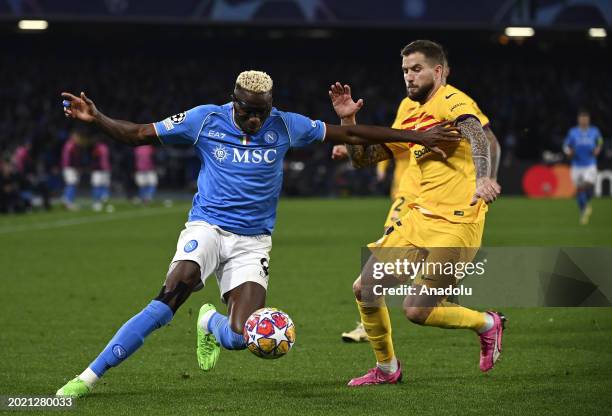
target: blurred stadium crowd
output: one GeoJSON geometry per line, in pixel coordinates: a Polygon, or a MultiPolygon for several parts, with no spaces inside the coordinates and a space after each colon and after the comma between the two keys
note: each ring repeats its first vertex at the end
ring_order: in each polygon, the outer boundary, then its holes
{"type": "MultiPolygon", "coordinates": [[[[194,54],[185,46],[174,49],[171,41],[159,48],[126,48],[111,53],[107,47],[99,53],[80,53],[76,55],[50,47],[51,40],[40,42],[37,53],[3,54],[0,58],[0,98],[4,104],[0,111],[0,211],[24,211],[32,205],[47,206],[50,196],[60,197],[63,191],[62,149],[78,127],[62,117],[60,91],[86,91],[100,109],[110,116],[138,122],[153,122],[200,104],[227,102],[236,74],[245,69],[263,69],[271,74],[275,83],[275,105],[281,109],[300,113],[332,123],[337,121],[328,100],[327,87],[336,80],[351,83],[355,97],[364,98],[366,105],[358,116],[359,123],[388,125],[393,121],[397,105],[405,95],[398,51],[405,42],[403,37],[390,42],[383,31],[378,37],[386,46],[377,51],[375,39],[361,49],[357,46],[337,52],[345,40],[341,38],[268,48],[264,54],[247,49],[241,56],[217,46],[194,54]]],[[[486,39],[478,45],[443,41],[449,51],[451,70],[449,82],[472,96],[492,121],[492,127],[502,145],[502,163],[507,167],[519,160],[540,160],[545,150],[559,152],[567,130],[575,124],[576,110],[586,107],[591,111],[593,123],[599,127],[605,138],[611,135],[612,85],[606,81],[611,68],[596,51],[589,51],[577,66],[563,47],[492,47],[486,39]]],[[[330,160],[330,145],[293,150],[286,159],[284,194],[320,196],[382,194],[389,188],[378,183],[372,170],[354,170],[346,164],[330,160]]],[[[179,147],[158,147],[154,157],[161,188],[175,191],[193,189],[199,163],[192,149],[179,147]]],[[[134,150],[105,140],[109,146],[113,196],[137,197],[134,150]]],[[[85,185],[92,170],[94,144],[105,138],[98,133],[81,125],[81,151],[75,164],[85,185]]]]}

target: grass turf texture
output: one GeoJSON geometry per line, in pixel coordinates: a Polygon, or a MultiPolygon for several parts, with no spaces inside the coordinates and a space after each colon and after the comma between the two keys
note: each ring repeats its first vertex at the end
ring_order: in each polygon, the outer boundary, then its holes
{"type": "MultiPolygon", "coordinates": [[[[264,361],[247,352],[222,351],[217,368],[209,374],[197,370],[194,322],[200,304],[211,300],[223,310],[214,281],[187,301],[168,328],[154,332],[136,354],[103,378],[90,397],[79,401],[71,414],[320,414],[603,414],[612,406],[612,309],[549,308],[504,310],[510,320],[501,362],[489,375],[478,371],[478,342],[474,333],[419,327],[408,322],[397,309],[391,310],[396,351],[404,366],[404,384],[360,389],[345,388],[346,381],[370,368],[375,360],[367,344],[342,344],[339,333],[352,327],[358,317],[350,287],[359,270],[359,246],[378,238],[389,201],[384,199],[313,200],[285,200],[281,202],[271,261],[271,284],[267,304],[287,311],[297,325],[297,342],[291,354],[278,361],[264,361]]],[[[22,216],[0,216],[1,323],[0,342],[0,395],[49,395],[89,364],[123,322],[136,313],[158,293],[189,206],[183,203],[171,208],[139,208],[118,204],[115,214],[53,212],[22,216]]],[[[612,245],[612,200],[595,200],[591,225],[579,227],[575,202],[568,200],[533,200],[503,198],[495,204],[487,220],[484,245],[556,245],[575,246],[612,245]]]]}

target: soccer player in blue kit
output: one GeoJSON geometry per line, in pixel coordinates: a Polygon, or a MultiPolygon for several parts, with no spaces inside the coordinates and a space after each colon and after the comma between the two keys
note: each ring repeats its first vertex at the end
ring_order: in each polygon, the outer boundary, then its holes
{"type": "Polygon", "coordinates": [[[588,224],[592,211],[590,200],[592,198],[594,185],[597,178],[597,157],[601,151],[603,140],[602,136],[598,128],[590,125],[590,115],[586,110],[581,110],[578,114],[577,119],[578,125],[570,129],[564,142],[563,149],[569,159],[571,159],[571,177],[577,189],[576,197],[580,211],[580,224],[584,225],[588,224]]]}
{"type": "Polygon", "coordinates": [[[118,365],[138,349],[151,332],[169,323],[180,306],[194,290],[201,288],[207,277],[215,273],[222,299],[227,305],[228,315],[219,314],[211,304],[202,305],[197,322],[197,356],[200,369],[207,371],[215,367],[220,351],[220,344],[227,349],[244,349],[246,345],[242,333],[243,325],[252,312],[265,306],[269,256],[278,200],[282,185],[283,159],[290,147],[298,147],[317,142],[360,144],[407,141],[425,145],[444,155],[436,145],[442,142],[458,140],[457,129],[447,123],[422,132],[398,130],[375,126],[336,126],[313,120],[298,114],[280,111],[272,106],[272,80],[266,73],[258,71],[244,71],[237,77],[230,103],[222,105],[202,105],[152,124],[139,124],[112,119],[101,113],[83,92],[78,96],[63,92],[65,117],[92,123],[117,141],[134,146],[157,143],[193,145],[202,163],[198,178],[198,186],[185,228],[181,233],[164,283],[157,297],[121,327],[96,359],[80,374],[57,391],[58,396],[80,397],[89,394],[95,383],[109,369],[118,365]]]}

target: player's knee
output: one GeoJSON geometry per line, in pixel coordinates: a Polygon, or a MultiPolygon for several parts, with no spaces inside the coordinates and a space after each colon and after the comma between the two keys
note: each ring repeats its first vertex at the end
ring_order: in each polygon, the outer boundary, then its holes
{"type": "Polygon", "coordinates": [[[173,290],[177,285],[180,282],[191,288],[195,288],[201,281],[200,267],[197,263],[190,261],[177,261],[167,276],[165,285],[168,290],[173,290]]]}
{"type": "Polygon", "coordinates": [[[406,318],[412,322],[421,325],[425,323],[430,312],[430,308],[408,305],[404,304],[403,308],[406,318]]]}
{"type": "Polygon", "coordinates": [[[174,313],[175,313],[201,281],[200,276],[200,268],[196,263],[189,261],[180,261],[175,263],[168,274],[159,294],[155,299],[164,303],[170,307],[174,313]]]}

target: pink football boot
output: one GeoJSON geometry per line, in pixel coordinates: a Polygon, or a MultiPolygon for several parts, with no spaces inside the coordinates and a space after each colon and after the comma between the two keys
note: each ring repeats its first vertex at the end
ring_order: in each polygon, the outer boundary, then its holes
{"type": "Polygon", "coordinates": [[[398,368],[395,372],[390,374],[386,373],[377,367],[371,369],[364,375],[360,377],[350,380],[348,384],[349,387],[357,387],[370,385],[387,384],[396,384],[402,380],[401,364],[398,359],[398,368]]]}
{"type": "Polygon", "coordinates": [[[499,357],[502,351],[502,338],[506,319],[504,315],[498,312],[488,311],[487,313],[493,318],[494,322],[493,327],[484,333],[479,334],[481,347],[480,358],[480,369],[482,372],[486,372],[492,369],[499,357]]]}

